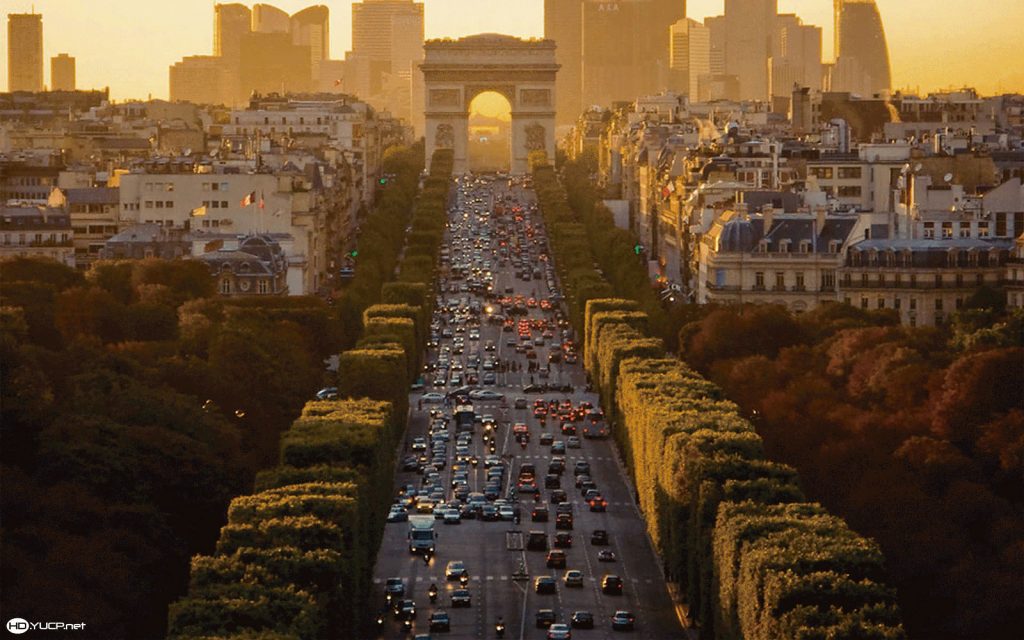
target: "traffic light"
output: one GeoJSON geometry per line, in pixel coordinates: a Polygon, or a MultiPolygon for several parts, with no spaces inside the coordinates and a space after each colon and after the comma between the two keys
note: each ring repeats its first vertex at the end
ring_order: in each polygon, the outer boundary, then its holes
{"type": "Polygon", "coordinates": [[[348,253],[348,256],[354,258],[358,256],[358,250],[353,250],[348,253]]]}
{"type": "Polygon", "coordinates": [[[634,254],[638,256],[642,254],[644,250],[644,246],[640,243],[636,243],[633,248],[634,252],[634,254]]]}
{"type": "Polygon", "coordinates": [[[387,184],[388,180],[386,177],[380,177],[378,181],[379,185],[383,186],[387,184]]]}

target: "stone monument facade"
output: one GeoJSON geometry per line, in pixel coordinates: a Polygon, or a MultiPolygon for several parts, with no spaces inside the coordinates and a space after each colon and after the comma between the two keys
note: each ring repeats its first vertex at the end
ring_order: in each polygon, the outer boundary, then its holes
{"type": "Polygon", "coordinates": [[[436,148],[454,149],[454,174],[463,174],[469,172],[468,149],[470,103],[480,93],[494,91],[504,96],[511,106],[511,150],[510,167],[513,174],[528,173],[528,156],[531,151],[544,150],[553,161],[555,150],[555,79],[559,66],[555,61],[555,43],[550,40],[525,40],[500,34],[482,34],[455,40],[432,40],[425,43],[425,58],[421,68],[424,74],[425,150],[428,164],[436,148]]]}

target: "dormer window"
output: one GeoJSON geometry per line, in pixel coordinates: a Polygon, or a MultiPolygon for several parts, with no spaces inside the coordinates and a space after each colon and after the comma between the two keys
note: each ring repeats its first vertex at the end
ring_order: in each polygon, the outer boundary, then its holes
{"type": "Polygon", "coordinates": [[[811,252],[811,244],[808,240],[804,240],[800,242],[800,253],[806,254],[811,252]]]}
{"type": "Polygon", "coordinates": [[[769,240],[760,240],[758,247],[758,253],[767,253],[769,249],[769,240]]]}
{"type": "Polygon", "coordinates": [[[779,253],[789,253],[789,250],[791,242],[788,240],[784,240],[780,242],[779,249],[779,253]]]}
{"type": "Polygon", "coordinates": [[[837,240],[833,240],[829,242],[829,253],[839,253],[840,248],[840,244],[837,240]]]}

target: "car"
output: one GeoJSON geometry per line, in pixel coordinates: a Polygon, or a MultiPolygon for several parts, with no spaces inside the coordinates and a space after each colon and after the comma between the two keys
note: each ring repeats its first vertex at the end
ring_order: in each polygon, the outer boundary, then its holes
{"type": "Polygon", "coordinates": [[[549,519],[549,510],[545,507],[535,507],[531,512],[531,521],[536,522],[547,522],[549,519]]]}
{"type": "Polygon", "coordinates": [[[572,534],[564,531],[561,531],[555,534],[554,544],[555,548],[571,548],[573,540],[572,534]]]}
{"type": "Polygon", "coordinates": [[[461,607],[471,607],[471,595],[469,589],[457,589],[451,593],[451,604],[452,608],[461,607]]]}
{"type": "Polygon", "coordinates": [[[557,582],[553,576],[538,576],[534,582],[534,589],[537,594],[554,594],[557,590],[557,582]]]}
{"type": "Polygon", "coordinates": [[[567,495],[565,491],[561,489],[556,489],[551,491],[550,498],[550,502],[554,504],[562,503],[567,501],[568,499],[567,495]]]}
{"type": "Polygon", "coordinates": [[[565,568],[567,560],[565,551],[560,549],[556,549],[548,552],[546,560],[546,566],[549,568],[565,568]]]}
{"type": "Polygon", "coordinates": [[[549,433],[541,433],[539,440],[539,444],[543,446],[550,446],[554,440],[553,434],[549,433]]]}
{"type": "Polygon", "coordinates": [[[528,535],[526,548],[529,550],[548,551],[548,541],[546,533],[542,531],[530,531],[528,535]]]}
{"type": "Polygon", "coordinates": [[[554,455],[560,454],[564,455],[566,452],[566,446],[564,441],[554,441],[551,446],[551,453],[554,455]]]}
{"type": "Polygon", "coordinates": [[[575,463],[574,468],[574,475],[578,476],[583,475],[589,475],[591,470],[590,463],[584,460],[580,460],[575,463]]]}
{"type": "Polygon", "coordinates": [[[500,514],[497,507],[491,504],[482,505],[480,519],[484,521],[496,521],[500,519],[500,514]]]}
{"type": "Polygon", "coordinates": [[[614,552],[610,550],[605,549],[598,552],[597,557],[598,561],[603,562],[616,562],[616,556],[614,552]]]}
{"type": "Polygon", "coordinates": [[[510,521],[515,519],[515,510],[510,506],[504,505],[498,508],[499,514],[499,520],[510,521]]]}
{"type": "Polygon", "coordinates": [[[401,598],[405,593],[405,584],[403,579],[399,577],[391,577],[386,579],[385,588],[385,594],[391,597],[392,599],[397,598],[401,598]]]}
{"type": "Polygon", "coordinates": [[[566,571],[563,577],[566,587],[583,587],[583,572],[575,569],[566,571]]]}
{"type": "Polygon", "coordinates": [[[635,627],[635,616],[632,612],[624,610],[618,610],[613,614],[611,624],[613,630],[620,631],[632,631],[635,627]]]}
{"type": "Polygon", "coordinates": [[[319,400],[323,401],[332,400],[339,400],[338,391],[337,387],[326,387],[316,392],[315,397],[319,400]]]}
{"type": "Polygon", "coordinates": [[[444,511],[443,516],[443,523],[447,525],[450,524],[461,524],[461,515],[459,509],[455,508],[449,508],[444,511]]]}
{"type": "Polygon", "coordinates": [[[421,399],[424,404],[442,404],[445,400],[445,395],[437,392],[430,392],[422,395],[421,399]]]}
{"type": "Polygon", "coordinates": [[[551,624],[546,635],[547,640],[571,640],[571,628],[566,624],[561,623],[551,624]]]}
{"type": "Polygon", "coordinates": [[[559,513],[556,515],[555,526],[556,529],[567,530],[572,530],[574,523],[573,517],[571,513],[559,513]]]}
{"type": "Polygon", "coordinates": [[[594,530],[591,536],[591,545],[609,545],[609,537],[607,531],[598,529],[599,530],[594,530]]]}
{"type": "Polygon", "coordinates": [[[390,510],[387,519],[387,523],[395,523],[408,521],[408,515],[406,511],[403,507],[399,506],[390,510]]]}
{"type": "Polygon", "coordinates": [[[620,576],[609,574],[605,574],[601,582],[601,587],[602,593],[610,595],[621,595],[623,590],[623,582],[620,576]]]}
{"type": "Polygon", "coordinates": [[[505,397],[503,394],[489,389],[477,389],[469,392],[469,398],[474,400],[487,401],[494,401],[501,400],[505,397]]]}
{"type": "Polygon", "coordinates": [[[441,631],[450,632],[450,619],[447,612],[438,610],[432,613],[429,620],[429,629],[431,632],[436,631],[441,631]]]}
{"type": "Polygon", "coordinates": [[[527,399],[524,397],[517,397],[514,402],[515,409],[527,409],[527,399]]]}
{"type": "Polygon", "coordinates": [[[591,512],[606,512],[607,502],[600,494],[592,496],[587,500],[591,512]]]}
{"type": "Polygon", "coordinates": [[[594,618],[591,612],[583,610],[578,610],[573,613],[570,619],[572,628],[590,629],[594,629],[594,618]]]}
{"type": "Polygon", "coordinates": [[[462,561],[453,560],[447,563],[445,575],[447,580],[457,580],[464,576],[468,577],[468,570],[462,561]]]}
{"type": "Polygon", "coordinates": [[[567,438],[567,447],[571,449],[578,449],[582,447],[581,442],[578,436],[573,435],[567,438]]]}
{"type": "Polygon", "coordinates": [[[536,614],[535,619],[536,628],[548,628],[555,622],[556,618],[554,611],[551,609],[539,609],[536,614]]]}

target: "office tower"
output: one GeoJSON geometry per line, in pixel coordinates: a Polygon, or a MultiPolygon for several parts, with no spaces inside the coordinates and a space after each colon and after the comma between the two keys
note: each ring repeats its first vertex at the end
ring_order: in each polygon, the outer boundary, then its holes
{"type": "Polygon", "coordinates": [[[739,81],[740,98],[746,100],[763,100],[767,98],[769,85],[768,62],[770,51],[773,26],[777,12],[777,0],[725,0],[726,52],[726,73],[737,77],[739,81]]]}
{"type": "Polygon", "coordinates": [[[76,87],[76,63],[75,58],[65,53],[62,53],[57,56],[51,58],[51,79],[50,86],[52,91],[74,91],[76,87]]]}
{"type": "Polygon", "coordinates": [[[572,125],[583,111],[582,96],[582,25],[583,13],[581,0],[544,0],[544,38],[556,41],[556,61],[560,68],[556,76],[556,125],[572,125]]]}
{"type": "Polygon", "coordinates": [[[321,76],[321,63],[329,58],[329,10],[327,6],[321,5],[314,5],[306,8],[292,15],[290,19],[290,30],[293,45],[308,47],[310,52],[310,62],[312,78],[318,82],[321,76]]]}
{"type": "Polygon", "coordinates": [[[597,105],[608,107],[618,101],[633,101],[638,97],[666,89],[669,81],[669,27],[685,16],[685,2],[681,0],[638,0],[611,2],[600,0],[584,0],[582,49],[583,93],[584,106],[597,105]]]}
{"type": "Polygon", "coordinates": [[[771,45],[769,98],[784,98],[787,103],[792,95],[794,86],[807,87],[814,91],[819,91],[822,87],[822,32],[820,28],[812,25],[806,25],[794,14],[777,15],[771,45]]]}
{"type": "Polygon", "coordinates": [[[833,71],[832,90],[837,91],[852,91],[872,94],[891,91],[891,75],[887,43],[880,14],[874,0],[834,0],[835,47],[836,67],[833,71]]]}
{"type": "Polygon", "coordinates": [[[253,4],[252,13],[251,31],[259,33],[289,33],[291,23],[289,15],[284,11],[271,5],[263,4],[253,4]]]}
{"type": "Polygon", "coordinates": [[[169,70],[169,97],[172,102],[178,101],[214,105],[222,104],[230,106],[236,102],[238,89],[237,62],[233,69],[229,69],[221,56],[188,56],[171,66],[169,70]]]}
{"type": "Polygon", "coordinates": [[[43,90],[43,53],[42,14],[13,14],[8,14],[8,91],[28,91],[37,92],[43,90]]]}
{"type": "Polygon", "coordinates": [[[237,60],[239,56],[242,37],[251,31],[252,13],[249,8],[241,4],[235,3],[231,4],[217,4],[214,8],[215,18],[213,55],[223,57],[229,60],[237,60]]]}
{"type": "Polygon", "coordinates": [[[262,94],[275,92],[280,94],[309,92],[314,88],[310,47],[292,44],[292,34],[277,32],[259,32],[255,31],[244,36],[241,41],[241,62],[239,72],[240,90],[247,95],[254,91],[262,94]]]}
{"type": "Polygon", "coordinates": [[[725,67],[726,29],[725,16],[706,17],[703,24],[708,30],[710,39],[711,55],[710,60],[711,74],[716,75],[720,75],[725,74],[726,65],[725,67]]]}
{"type": "Polygon", "coordinates": [[[367,76],[368,86],[355,87],[356,92],[364,98],[381,93],[384,87],[386,74],[408,73],[413,64],[422,61],[424,36],[423,17],[423,4],[407,0],[366,0],[352,5],[352,59],[369,66],[367,76]]]}
{"type": "Polygon", "coordinates": [[[697,101],[698,91],[698,82],[701,75],[711,75],[711,37],[710,30],[699,22],[689,19],[682,19],[670,27],[670,66],[673,81],[670,89],[687,94],[693,101],[697,101]]]}

